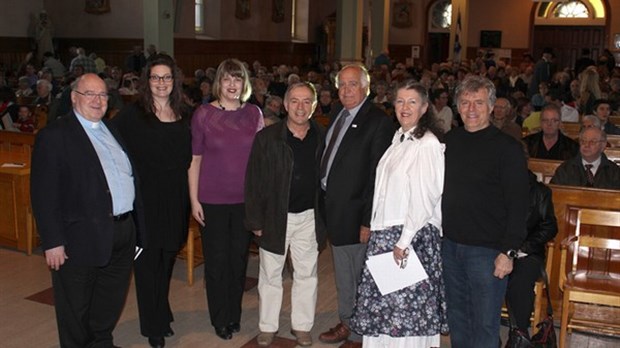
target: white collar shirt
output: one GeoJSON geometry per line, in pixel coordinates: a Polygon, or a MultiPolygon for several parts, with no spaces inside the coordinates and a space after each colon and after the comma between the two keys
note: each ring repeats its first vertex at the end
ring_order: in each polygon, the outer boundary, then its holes
{"type": "Polygon", "coordinates": [[[378,164],[376,174],[371,227],[373,231],[382,230],[388,227],[398,225],[404,225],[402,234],[396,245],[402,249],[407,248],[419,230],[429,223],[441,230],[441,200],[444,183],[444,155],[445,145],[440,143],[436,137],[429,131],[420,139],[414,138],[411,132],[403,132],[401,127],[395,134],[391,145],[384,154],[378,164]]]}

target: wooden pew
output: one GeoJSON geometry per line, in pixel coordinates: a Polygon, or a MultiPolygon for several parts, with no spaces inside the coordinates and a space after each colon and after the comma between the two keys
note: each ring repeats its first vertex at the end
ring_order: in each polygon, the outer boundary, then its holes
{"type": "MultiPolygon", "coordinates": [[[[554,309],[559,312],[561,301],[561,293],[559,289],[560,247],[560,242],[568,236],[574,235],[577,213],[580,208],[588,208],[610,210],[620,210],[620,191],[556,185],[548,185],[552,190],[554,208],[558,226],[558,233],[555,239],[554,255],[553,260],[552,271],[550,275],[550,293],[554,309]]],[[[599,228],[596,229],[592,228],[590,232],[601,233],[608,233],[608,231],[603,231],[599,228]]],[[[619,234],[614,237],[620,237],[619,234]]]]}
{"type": "Polygon", "coordinates": [[[607,135],[607,141],[609,145],[613,148],[620,148],[620,135],[607,135]]]}
{"type": "Polygon", "coordinates": [[[31,133],[23,133],[7,131],[2,130],[0,133],[0,149],[4,151],[15,152],[20,152],[27,153],[29,156],[32,152],[34,144],[35,135],[31,133]]]}
{"type": "Polygon", "coordinates": [[[566,135],[574,140],[577,136],[578,137],[581,126],[581,124],[579,123],[566,122],[562,122],[561,128],[565,134],[566,135]]]}
{"type": "Polygon", "coordinates": [[[620,165],[620,148],[606,148],[604,151],[605,155],[607,156],[609,160],[613,161],[620,165]]]}
{"type": "Polygon", "coordinates": [[[538,176],[539,181],[546,183],[548,183],[554,175],[557,168],[562,162],[558,160],[548,160],[544,159],[530,158],[528,161],[528,167],[532,172],[538,176]]]}

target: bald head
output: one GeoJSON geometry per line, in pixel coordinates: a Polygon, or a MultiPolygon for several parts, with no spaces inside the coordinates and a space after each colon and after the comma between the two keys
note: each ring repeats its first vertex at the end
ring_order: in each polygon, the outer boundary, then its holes
{"type": "Polygon", "coordinates": [[[104,81],[98,76],[95,74],[89,73],[81,76],[75,81],[71,96],[74,111],[82,116],[89,121],[94,122],[99,122],[103,117],[107,110],[107,104],[108,100],[107,87],[104,81]]]}

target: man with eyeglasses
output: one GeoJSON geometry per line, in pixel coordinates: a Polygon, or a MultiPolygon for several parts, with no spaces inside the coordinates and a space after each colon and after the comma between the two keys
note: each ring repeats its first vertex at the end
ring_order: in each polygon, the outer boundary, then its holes
{"type": "Polygon", "coordinates": [[[528,153],[531,158],[535,158],[557,160],[566,160],[575,156],[579,150],[579,144],[575,141],[560,132],[561,118],[561,109],[555,104],[548,104],[543,109],[540,116],[541,124],[541,131],[527,136],[523,140],[527,148],[528,153]]]}
{"type": "Polygon", "coordinates": [[[607,140],[606,133],[600,129],[593,127],[582,129],[579,136],[580,146],[580,153],[576,156],[566,161],[559,166],[551,180],[551,184],[611,189],[620,190],[620,167],[615,163],[609,160],[603,152],[605,148],[607,140]]]}
{"type": "Polygon", "coordinates": [[[132,165],[121,141],[115,130],[102,120],[107,108],[108,96],[105,82],[94,74],[86,74],[76,80],[71,92],[73,111],[42,129],[37,136],[32,156],[31,177],[31,201],[47,264],[51,269],[60,347],[114,347],[112,333],[122,311],[130,281],[130,276],[137,243],[144,239],[142,206],[132,165]]]}

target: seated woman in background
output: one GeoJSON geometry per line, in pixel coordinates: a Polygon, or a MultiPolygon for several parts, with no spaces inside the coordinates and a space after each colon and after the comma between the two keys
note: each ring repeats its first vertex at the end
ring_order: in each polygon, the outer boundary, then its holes
{"type": "Polygon", "coordinates": [[[425,280],[386,295],[381,294],[367,266],[363,270],[362,279],[358,289],[357,302],[351,322],[351,329],[363,336],[363,347],[440,347],[440,333],[447,333],[447,323],[445,293],[442,274],[441,243],[441,201],[444,177],[444,145],[437,139],[443,134],[431,110],[426,89],[420,84],[411,80],[398,85],[394,105],[397,118],[401,126],[396,132],[390,145],[377,165],[371,225],[372,233],[368,244],[367,257],[388,252],[393,254],[395,263],[404,267],[409,251],[417,254],[428,276],[425,280]]]}
{"type": "Polygon", "coordinates": [[[535,296],[533,289],[535,282],[541,277],[541,270],[545,262],[546,243],[552,240],[558,232],[551,191],[546,185],[537,181],[536,175],[529,171],[529,194],[530,203],[527,218],[527,236],[520,248],[514,261],[513,270],[510,274],[505,299],[515,319],[517,329],[529,337],[528,329],[535,296]]]}

